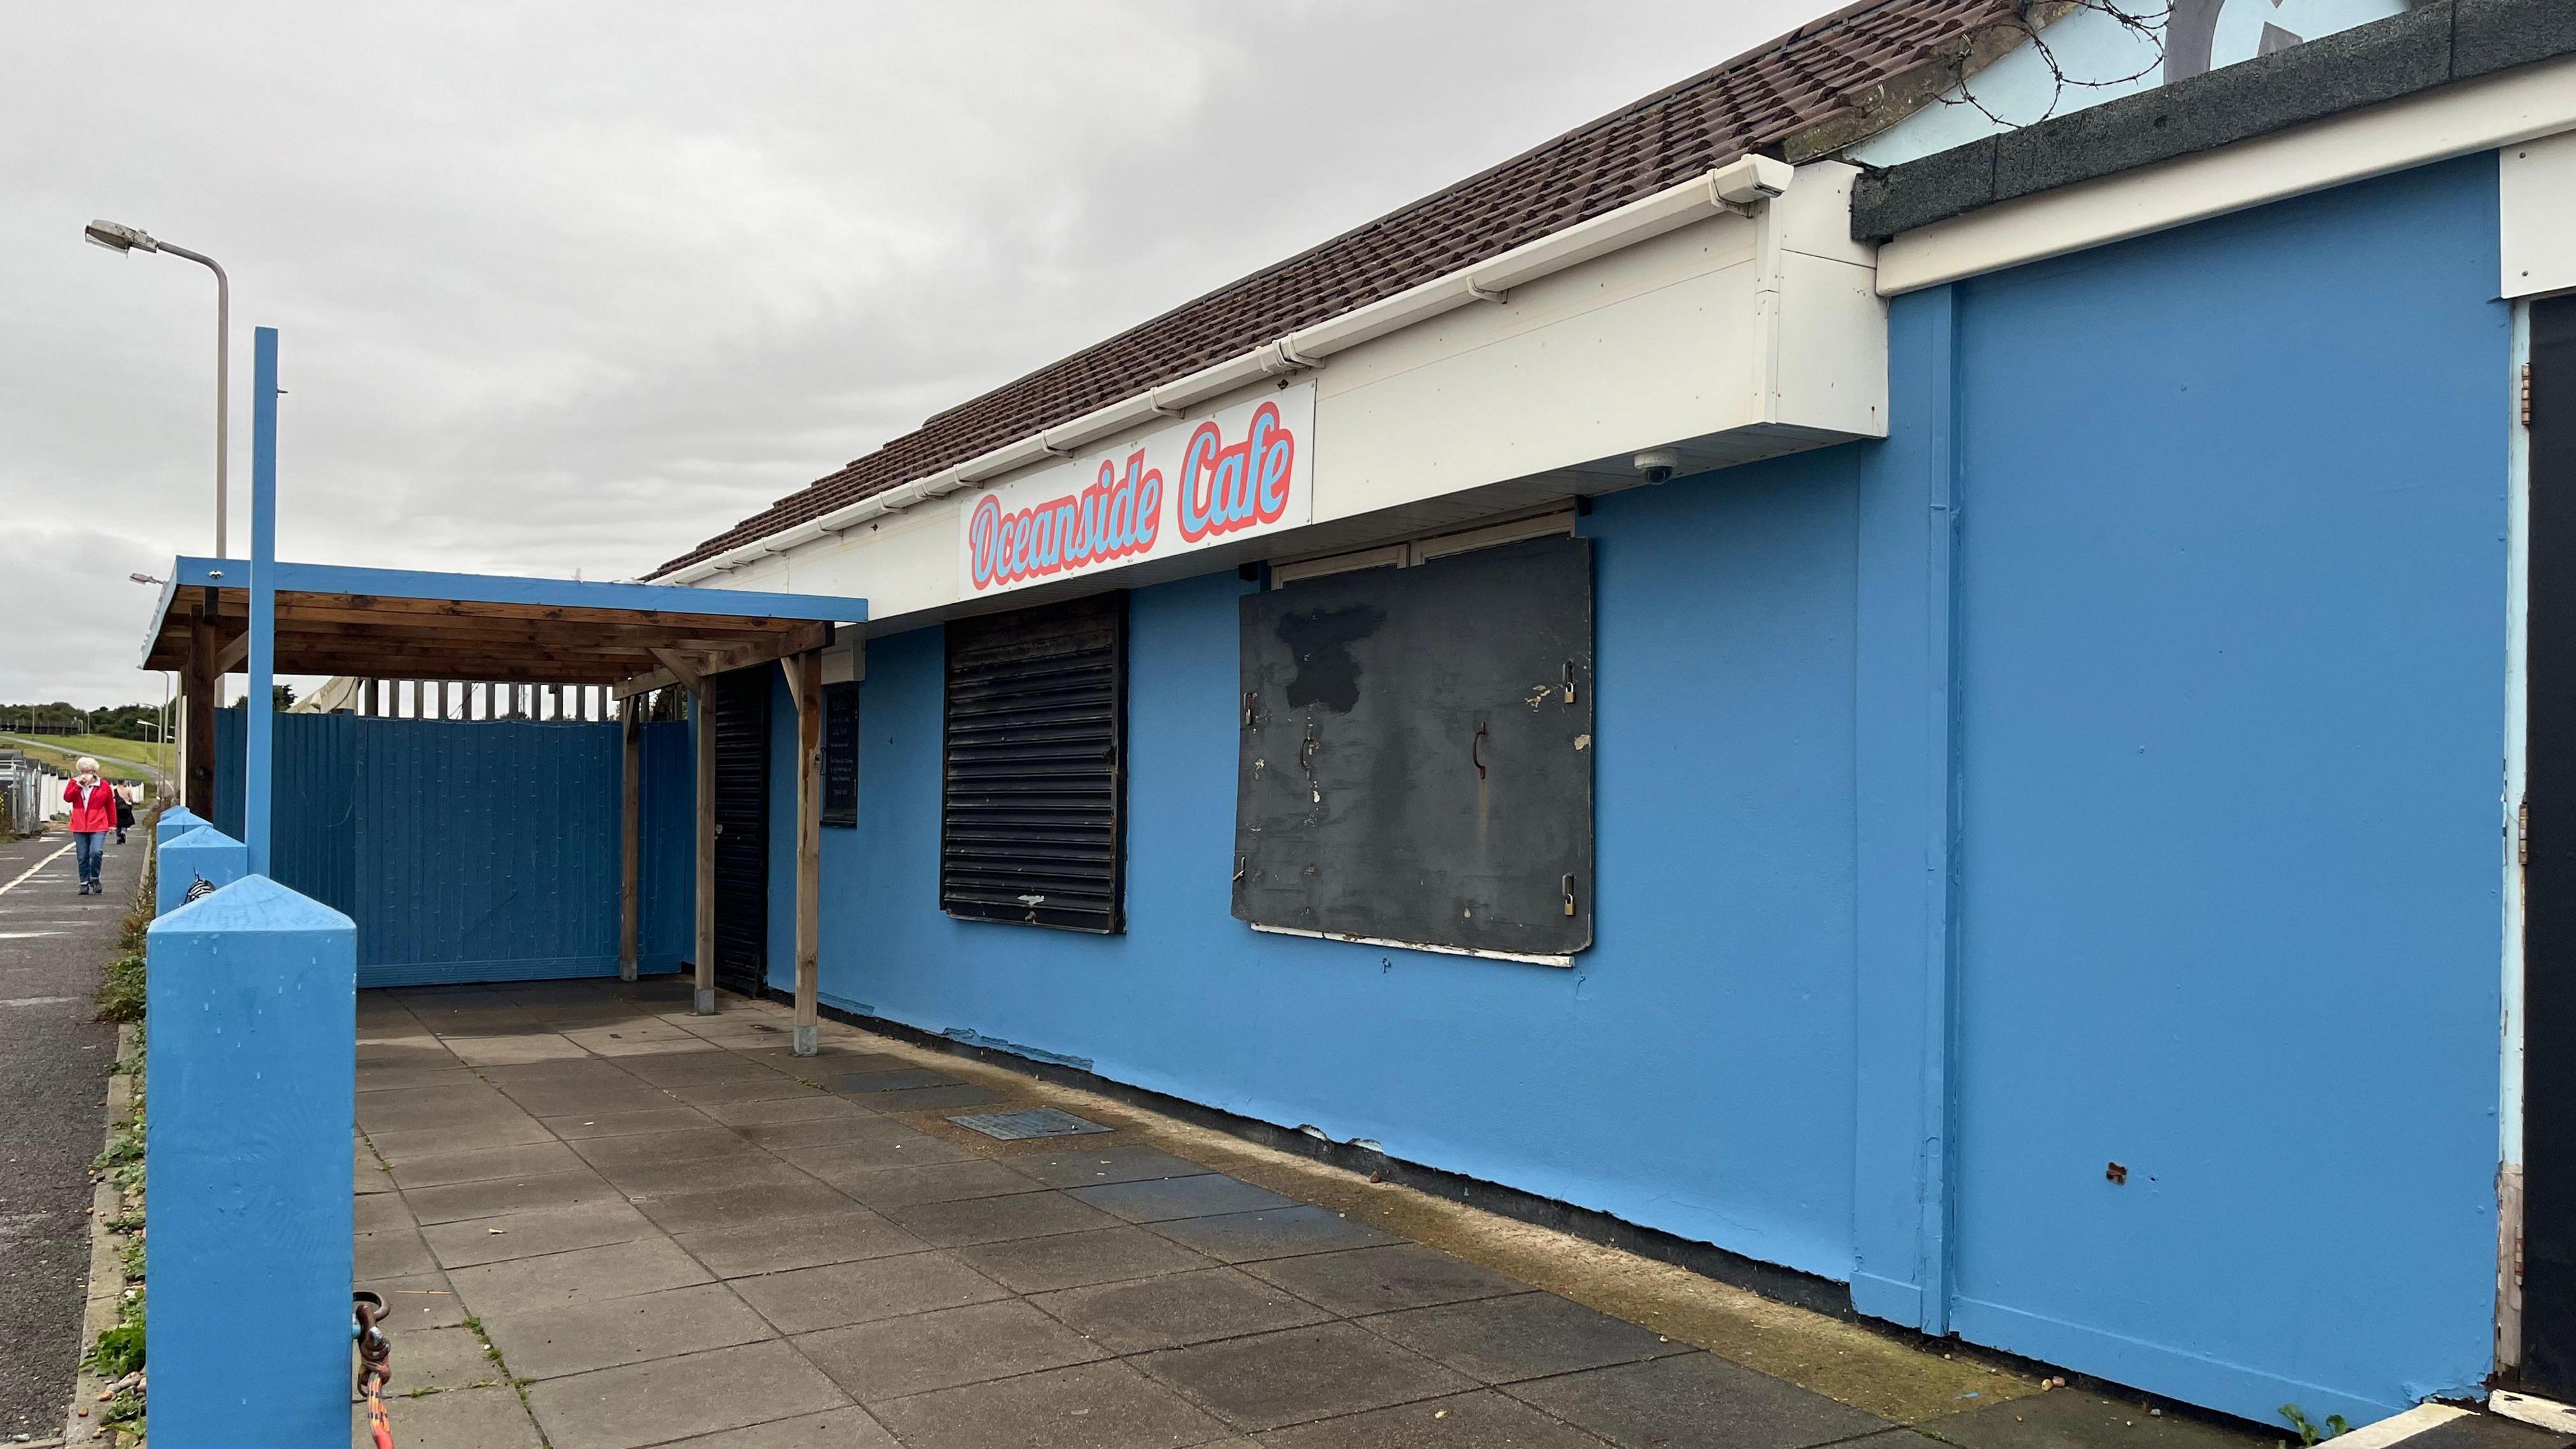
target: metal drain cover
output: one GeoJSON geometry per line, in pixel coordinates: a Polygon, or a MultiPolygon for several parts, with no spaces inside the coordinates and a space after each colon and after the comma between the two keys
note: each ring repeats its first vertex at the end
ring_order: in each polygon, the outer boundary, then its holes
{"type": "Polygon", "coordinates": [[[1024,1140],[1059,1136],[1104,1133],[1114,1130],[1053,1107],[951,1116],[947,1120],[998,1140],[1024,1140]]]}

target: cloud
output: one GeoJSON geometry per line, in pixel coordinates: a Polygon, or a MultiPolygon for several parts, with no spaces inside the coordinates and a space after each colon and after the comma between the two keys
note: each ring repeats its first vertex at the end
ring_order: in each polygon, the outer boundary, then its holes
{"type": "Polygon", "coordinates": [[[212,283],[193,265],[78,246],[77,227],[95,215],[123,220],[218,256],[234,275],[235,552],[246,544],[249,326],[283,329],[280,548],[292,558],[609,578],[636,574],[948,406],[1727,57],[1803,19],[1813,3],[1431,3],[802,5],[250,4],[9,8],[0,35],[22,66],[0,103],[0,454],[0,698],[119,702],[159,691],[131,668],[149,597],[122,577],[210,547],[212,283]]]}

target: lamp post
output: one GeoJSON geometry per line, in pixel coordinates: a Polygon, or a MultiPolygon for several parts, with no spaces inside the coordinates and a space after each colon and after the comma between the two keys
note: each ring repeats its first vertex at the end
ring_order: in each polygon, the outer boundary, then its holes
{"type": "Polygon", "coordinates": [[[198,263],[214,273],[218,289],[215,444],[216,448],[216,490],[215,557],[227,557],[228,471],[228,344],[229,284],[225,270],[210,257],[174,244],[157,240],[142,229],[104,220],[95,220],[84,228],[85,241],[123,254],[133,251],[162,252],[198,263]]]}

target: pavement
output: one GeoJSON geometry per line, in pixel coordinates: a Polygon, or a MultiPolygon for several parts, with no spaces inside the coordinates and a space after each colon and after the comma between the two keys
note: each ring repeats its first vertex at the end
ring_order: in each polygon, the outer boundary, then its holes
{"type": "Polygon", "coordinates": [[[45,1438],[61,1431],[77,1361],[89,1255],[90,1164],[101,1149],[107,1077],[115,1056],[116,1028],[94,1022],[93,992],[131,901],[149,834],[138,830],[127,847],[109,846],[104,865],[105,895],[79,897],[70,840],[58,831],[0,845],[0,1100],[8,1106],[0,1115],[0,1439],[23,1435],[45,1438]]]}
{"type": "Polygon", "coordinates": [[[732,997],[713,1019],[686,1015],[686,986],[670,979],[367,992],[359,1000],[358,1283],[386,1294],[395,1346],[393,1434],[408,1449],[768,1449],[773,1446],[1323,1449],[1361,1445],[1794,1449],[1868,1441],[1874,1448],[2065,1449],[2114,1442],[2135,1449],[2254,1449],[2275,1437],[2071,1388],[1765,1299],[1677,1269],[1354,1175],[995,1066],[826,1023],[822,1056],[794,1058],[782,1008],[732,997]],[[1047,1108],[1106,1131],[997,1140],[955,1120],[1047,1108]]]}

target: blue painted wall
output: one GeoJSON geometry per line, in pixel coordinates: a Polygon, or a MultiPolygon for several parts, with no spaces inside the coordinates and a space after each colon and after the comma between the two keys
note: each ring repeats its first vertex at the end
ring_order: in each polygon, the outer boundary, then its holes
{"type": "MultiPolygon", "coordinates": [[[[1228,914],[1238,581],[1223,575],[1145,589],[1131,597],[1129,932],[1113,939],[949,920],[936,909],[942,638],[936,627],[872,641],[864,696],[862,829],[824,831],[823,990],[828,1002],[1394,1153],[1851,1283],[1860,1309],[2261,1419],[2285,1403],[2364,1418],[2481,1378],[2491,1338],[2504,624],[2506,313],[2493,302],[2494,161],[2481,157],[1901,299],[1891,308],[1891,438],[1604,498],[1584,526],[1597,541],[1599,939],[1570,972],[1252,933],[1228,914]]],[[[791,880],[772,869],[772,981],[792,960],[791,880]]],[[[787,862],[792,784],[782,691],[772,849],[787,862]]]]}
{"type": "Polygon", "coordinates": [[[2491,1346],[2498,1079],[2508,316],[2495,291],[2496,163],[2485,155],[1963,285],[1959,297],[1961,836],[1955,1324],[1970,1337],[2259,1416],[2285,1401],[2357,1414],[2482,1381],[2491,1346]]]}
{"type": "MultiPolygon", "coordinates": [[[[1854,454],[1819,455],[1606,500],[1586,525],[1597,542],[1599,940],[1570,970],[1256,934],[1229,915],[1238,581],[1228,574],[1144,590],[1131,599],[1129,932],[1109,938],[948,919],[936,908],[943,644],[937,628],[872,640],[864,696],[862,829],[824,831],[822,991],[830,1002],[938,1031],[967,1034],[1277,1123],[1376,1141],[1399,1156],[1502,1182],[1838,1278],[1850,1270],[1852,1035],[1852,649],[1854,454]]],[[[793,958],[788,869],[772,867],[773,981],[793,958]]],[[[777,801],[793,798],[782,725],[777,801]]]]}
{"type": "MultiPolygon", "coordinates": [[[[618,969],[621,767],[618,727],[612,724],[416,720],[284,714],[277,719],[278,770],[273,852],[277,880],[356,919],[360,985],[374,986],[614,975],[618,969]]],[[[646,725],[640,972],[674,971],[689,948],[691,775],[685,724],[646,725]]],[[[241,755],[245,721],[237,708],[218,716],[217,822],[237,829],[242,811],[241,755]]]]}

